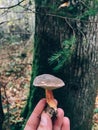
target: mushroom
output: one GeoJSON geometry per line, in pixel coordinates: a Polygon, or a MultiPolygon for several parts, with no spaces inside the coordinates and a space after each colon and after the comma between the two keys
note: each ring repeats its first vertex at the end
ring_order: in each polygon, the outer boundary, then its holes
{"type": "Polygon", "coordinates": [[[37,76],[34,80],[33,85],[39,87],[44,88],[45,89],[46,99],[47,104],[48,104],[45,110],[45,111],[49,113],[50,117],[52,118],[56,117],[57,111],[57,105],[54,99],[53,93],[52,90],[57,89],[64,86],[65,85],[63,81],[60,79],[52,75],[48,74],[44,74],[37,76]]]}

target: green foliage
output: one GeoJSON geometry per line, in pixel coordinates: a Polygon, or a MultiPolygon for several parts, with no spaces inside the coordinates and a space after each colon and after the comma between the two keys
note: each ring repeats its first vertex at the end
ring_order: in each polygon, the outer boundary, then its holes
{"type": "Polygon", "coordinates": [[[96,9],[91,8],[87,10],[81,15],[76,17],[79,19],[84,19],[89,17],[90,16],[95,16],[98,12],[97,10],[98,10],[98,9],[96,9]]]}
{"type": "Polygon", "coordinates": [[[72,55],[74,54],[75,46],[75,44],[74,44],[76,40],[75,36],[73,36],[69,39],[66,39],[62,44],[62,49],[59,51],[55,53],[49,58],[49,62],[50,64],[54,64],[55,65],[54,70],[57,71],[69,63],[70,63],[72,55]]]}
{"type": "Polygon", "coordinates": [[[76,17],[76,21],[77,20],[81,19],[80,20],[84,19],[88,20],[86,19],[90,16],[95,16],[98,12],[98,0],[94,0],[93,5],[92,2],[87,0],[88,1],[83,2],[85,1],[77,1],[74,5],[72,4],[71,3],[69,7],[65,7],[60,9],[59,10],[57,5],[53,6],[49,6],[51,7],[51,11],[53,11],[50,13],[54,13],[57,14],[61,16],[65,16],[64,17],[66,16],[67,18],[71,18],[75,19],[76,17]]]}
{"type": "Polygon", "coordinates": [[[20,42],[20,37],[19,36],[11,35],[13,36],[8,35],[6,39],[8,42],[9,40],[10,45],[12,43],[18,42],[16,43],[20,42]]]}
{"type": "Polygon", "coordinates": [[[92,16],[96,15],[96,14],[98,11],[95,9],[90,9],[86,11],[85,10],[84,16],[92,16]]]}
{"type": "Polygon", "coordinates": [[[98,113],[98,108],[95,108],[94,111],[94,113],[98,113]]]}

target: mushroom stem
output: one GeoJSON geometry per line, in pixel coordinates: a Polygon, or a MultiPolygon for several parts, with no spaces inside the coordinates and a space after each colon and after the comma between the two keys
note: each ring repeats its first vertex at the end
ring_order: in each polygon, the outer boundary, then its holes
{"type": "Polygon", "coordinates": [[[46,89],[45,88],[46,97],[46,101],[48,105],[47,106],[45,109],[45,112],[48,113],[52,120],[54,120],[56,118],[57,114],[57,103],[55,102],[52,90],[46,89]]]}
{"type": "Polygon", "coordinates": [[[52,90],[45,89],[46,97],[47,104],[56,111],[57,109],[57,105],[54,99],[54,98],[52,90]]]}

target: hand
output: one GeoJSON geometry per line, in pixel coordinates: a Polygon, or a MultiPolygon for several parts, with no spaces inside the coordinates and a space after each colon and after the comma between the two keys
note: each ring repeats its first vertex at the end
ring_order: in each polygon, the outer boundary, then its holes
{"type": "Polygon", "coordinates": [[[58,108],[57,112],[58,110],[58,112],[56,120],[55,120],[53,124],[51,120],[51,119],[47,113],[43,112],[44,108],[46,104],[46,100],[45,99],[41,99],[35,108],[28,121],[27,122],[27,123],[24,130],[70,130],[70,122],[68,118],[66,117],[64,117],[64,111],[60,108],[58,108]]]}

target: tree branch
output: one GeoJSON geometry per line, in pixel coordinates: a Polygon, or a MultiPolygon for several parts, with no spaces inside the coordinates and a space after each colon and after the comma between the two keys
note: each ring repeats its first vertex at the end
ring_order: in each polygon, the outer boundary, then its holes
{"type": "Polygon", "coordinates": [[[14,5],[6,7],[0,7],[0,9],[8,9],[13,8],[20,5],[21,3],[25,1],[26,0],[23,0],[14,5]]]}
{"type": "Polygon", "coordinates": [[[73,32],[74,37],[75,36],[75,32],[73,27],[72,26],[68,21],[69,20],[65,19],[66,22],[72,30],[73,32]]]}
{"type": "Polygon", "coordinates": [[[81,21],[85,23],[98,23],[98,21],[94,21],[84,20],[81,19],[68,17],[60,15],[49,13],[44,14],[44,13],[32,11],[33,13],[38,14],[49,16],[54,17],[60,18],[66,20],[64,19],[68,19],[72,21],[81,21]]]}
{"type": "MultiPolygon", "coordinates": [[[[5,20],[7,21],[0,22],[0,26],[1,25],[5,23],[11,22],[11,20],[5,20]]],[[[12,20],[15,21],[22,19],[20,18],[16,19],[12,20]]]]}

